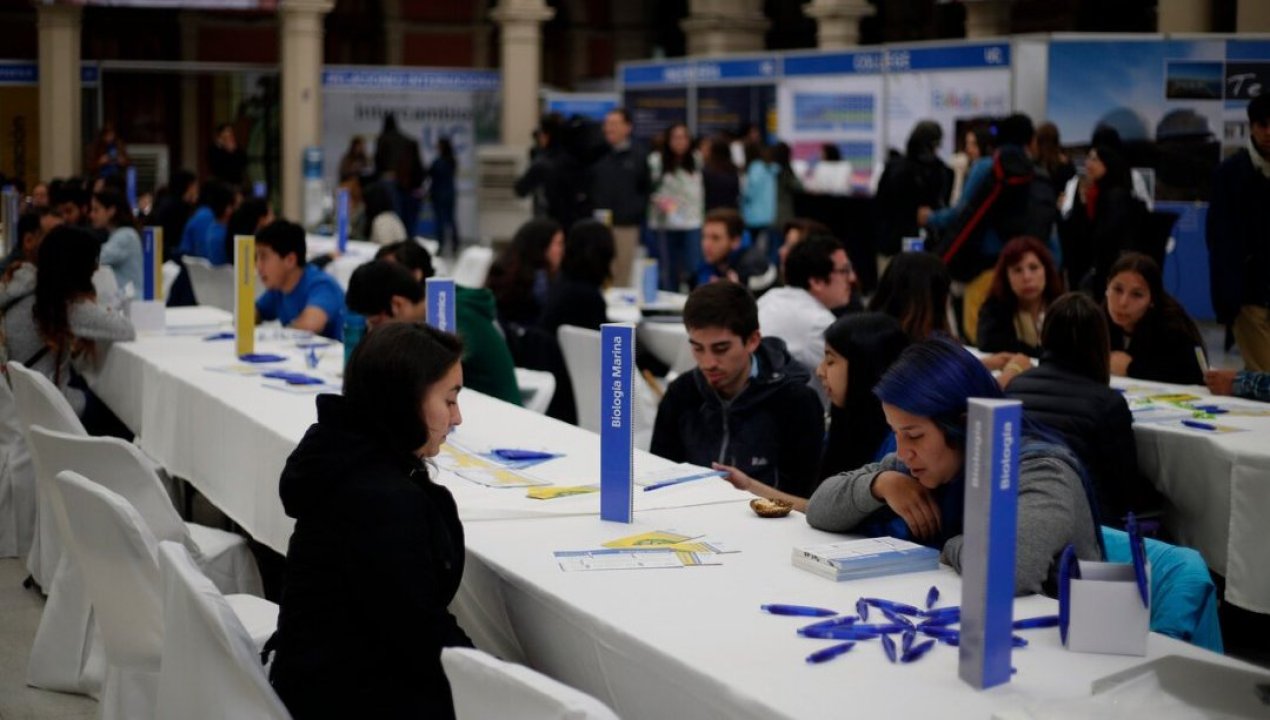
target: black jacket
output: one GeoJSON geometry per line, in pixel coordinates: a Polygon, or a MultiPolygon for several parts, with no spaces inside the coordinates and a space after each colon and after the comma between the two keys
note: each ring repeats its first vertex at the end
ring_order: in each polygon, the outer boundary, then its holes
{"type": "Polygon", "coordinates": [[[1198,385],[1204,385],[1203,373],[1195,354],[1195,348],[1204,346],[1190,318],[1180,318],[1169,322],[1156,309],[1152,309],[1140,320],[1131,338],[1107,316],[1110,335],[1110,346],[1113,351],[1126,351],[1133,359],[1126,372],[1129,377],[1145,380],[1168,383],[1198,385]],[[1189,323],[1192,327],[1186,328],[1183,323],[1189,323]]]}
{"type": "Polygon", "coordinates": [[[622,149],[611,148],[594,163],[590,170],[590,205],[596,209],[607,209],[612,211],[612,224],[616,226],[638,226],[643,222],[651,186],[650,173],[646,154],[632,144],[622,149]]]}
{"type": "Polygon", "coordinates": [[[584,167],[575,156],[562,148],[552,147],[538,154],[527,170],[514,184],[514,190],[518,196],[540,195],[546,214],[556,221],[567,231],[576,221],[588,217],[590,212],[587,201],[584,167]]]}
{"type": "Polygon", "coordinates": [[[1270,181],[1253,166],[1248,150],[1244,149],[1229,158],[1218,167],[1213,179],[1211,199],[1206,222],[1206,239],[1210,255],[1210,285],[1213,305],[1219,322],[1230,325],[1243,305],[1270,306],[1270,277],[1265,270],[1270,267],[1270,215],[1267,211],[1267,204],[1270,200],[1270,181]]]}
{"type": "Polygon", "coordinates": [[[442,647],[472,644],[447,609],[459,586],[464,566],[464,535],[450,491],[430,481],[425,467],[411,454],[392,451],[377,438],[367,435],[342,396],[323,395],[317,399],[318,419],[289,458],[280,479],[280,494],[286,513],[297,521],[290,543],[277,632],[269,643],[276,651],[270,680],[296,720],[332,717],[454,717],[450,689],[439,660],[442,647]]]}
{"type": "Polygon", "coordinates": [[[938,209],[948,206],[952,182],[952,171],[935,156],[911,158],[896,153],[888,160],[879,183],[874,202],[876,247],[881,254],[893,255],[901,251],[901,238],[918,236],[917,212],[920,205],[938,209]]]}
{"type": "Polygon", "coordinates": [[[1012,380],[1005,391],[1008,397],[1022,401],[1028,417],[1059,432],[1087,470],[1099,503],[1099,523],[1118,527],[1123,526],[1123,518],[1130,509],[1138,513],[1159,508],[1159,496],[1138,470],[1135,438],[1132,428],[1133,418],[1123,395],[1107,386],[1063,367],[1056,362],[1045,360],[1038,367],[1028,370],[1012,380]]]}
{"type": "Polygon", "coordinates": [[[1089,218],[1084,201],[1078,196],[1074,199],[1073,209],[1063,224],[1062,243],[1064,262],[1068,269],[1071,284],[1092,293],[1095,298],[1103,298],[1109,270],[1122,253],[1139,247],[1139,237],[1144,229],[1148,212],[1144,203],[1133,195],[1129,187],[1111,187],[1099,193],[1093,219],[1089,218]]]}
{"type": "Polygon", "coordinates": [[[1017,335],[1014,324],[1016,312],[1008,303],[990,295],[983,303],[979,312],[977,334],[976,338],[978,347],[981,351],[988,353],[1005,352],[1020,353],[1039,358],[1041,352],[1040,346],[1031,346],[1024,343],[1017,335]]]}
{"type": "Polygon", "coordinates": [[[790,357],[781,339],[764,337],[757,351],[758,373],[726,409],[699,369],[681,375],[669,386],[659,408],[652,437],[651,452],[675,462],[688,462],[708,467],[714,461],[736,466],[752,477],[785,492],[808,498],[819,482],[818,469],[824,432],[823,408],[815,391],[807,385],[811,375],[790,357]]]}

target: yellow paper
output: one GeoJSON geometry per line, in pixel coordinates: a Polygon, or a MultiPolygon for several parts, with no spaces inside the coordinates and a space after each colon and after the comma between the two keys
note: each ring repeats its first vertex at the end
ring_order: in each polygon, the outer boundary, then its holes
{"type": "Polygon", "coordinates": [[[598,492],[599,490],[598,486],[590,485],[586,486],[547,486],[530,488],[527,493],[527,497],[532,499],[547,500],[564,497],[580,495],[598,492]]]}
{"type": "Polygon", "coordinates": [[[672,545],[692,539],[688,536],[664,531],[652,531],[617,539],[604,543],[602,547],[611,548],[629,548],[672,545]]]}
{"type": "Polygon", "coordinates": [[[235,306],[234,310],[236,351],[239,356],[254,353],[255,323],[255,236],[237,235],[234,238],[235,254],[234,260],[235,276],[235,306]]]}
{"type": "Polygon", "coordinates": [[[1173,394],[1162,394],[1150,396],[1146,399],[1154,402],[1175,403],[1186,403],[1198,401],[1203,398],[1185,393],[1175,393],[1173,394]]]}

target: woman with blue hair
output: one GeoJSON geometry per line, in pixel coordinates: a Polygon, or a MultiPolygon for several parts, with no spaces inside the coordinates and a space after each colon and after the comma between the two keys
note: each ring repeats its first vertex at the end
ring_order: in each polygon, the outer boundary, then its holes
{"type": "MultiPolygon", "coordinates": [[[[805,516],[811,526],[828,531],[904,537],[942,550],[941,560],[960,572],[961,565],[967,399],[974,397],[998,399],[1004,397],[996,381],[976,358],[951,340],[939,338],[917,343],[904,351],[874,389],[897,442],[897,451],[872,464],[826,479],[809,500],[805,516]]],[[[1101,559],[1102,551],[1081,464],[1057,436],[1025,419],[1020,457],[1015,585],[1016,594],[1038,593],[1045,587],[1053,591],[1056,561],[1066,544],[1072,543],[1081,559],[1101,559]]]]}

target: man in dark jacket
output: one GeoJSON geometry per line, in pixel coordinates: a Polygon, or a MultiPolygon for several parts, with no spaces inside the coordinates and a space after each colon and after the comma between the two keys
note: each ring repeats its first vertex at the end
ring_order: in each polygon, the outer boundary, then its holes
{"type": "Polygon", "coordinates": [[[597,210],[609,212],[616,247],[612,276],[619,286],[628,284],[639,238],[639,232],[647,208],[651,182],[646,153],[634,145],[631,138],[632,124],[629,112],[624,108],[618,107],[606,113],[602,129],[609,150],[597,160],[591,168],[590,187],[591,204],[597,210]]]}
{"type": "Polygon", "coordinates": [[[585,174],[583,166],[574,152],[575,130],[556,112],[543,117],[537,132],[539,151],[525,172],[515,183],[513,189],[519,197],[534,195],[536,199],[536,213],[540,206],[547,215],[558,222],[566,231],[588,214],[585,174]]]}
{"type": "Polygon", "coordinates": [[[424,180],[425,172],[420,155],[418,142],[401,133],[394,115],[390,113],[384,117],[381,132],[376,141],[374,157],[375,171],[379,181],[386,184],[394,199],[394,209],[401,218],[409,236],[413,237],[418,218],[421,201],[416,192],[424,180]]]}
{"type": "Polygon", "coordinates": [[[683,313],[697,368],[680,376],[669,386],[659,408],[652,439],[651,452],[673,461],[709,466],[712,461],[734,466],[753,478],[792,495],[808,498],[818,483],[817,468],[824,432],[823,408],[814,390],[807,386],[810,374],[791,359],[781,339],[760,337],[756,303],[745,288],[733,283],[710,283],[692,292],[683,313]]]}
{"type": "Polygon", "coordinates": [[[1206,229],[1210,260],[1210,284],[1213,304],[1218,320],[1232,330],[1248,370],[1270,372],[1270,273],[1270,216],[1265,209],[1270,197],[1270,94],[1263,93],[1249,103],[1247,110],[1249,121],[1249,144],[1219,165],[1214,177],[1206,229]]]}

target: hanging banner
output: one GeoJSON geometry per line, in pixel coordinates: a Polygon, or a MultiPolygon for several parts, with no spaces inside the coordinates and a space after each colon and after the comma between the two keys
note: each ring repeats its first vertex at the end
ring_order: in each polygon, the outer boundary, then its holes
{"type": "Polygon", "coordinates": [[[955,133],[958,121],[979,117],[1001,117],[1011,114],[1011,74],[1008,68],[889,73],[886,77],[886,142],[888,147],[904,153],[908,137],[919,120],[934,120],[944,130],[939,153],[947,158],[953,154],[957,145],[955,133]]]}
{"type": "Polygon", "coordinates": [[[807,77],[787,78],[778,88],[778,132],[781,139],[790,144],[797,169],[814,166],[821,156],[823,144],[837,145],[843,160],[851,165],[850,184],[855,187],[867,186],[876,166],[883,158],[881,107],[884,81],[881,75],[863,74],[828,77],[807,77]]]}

